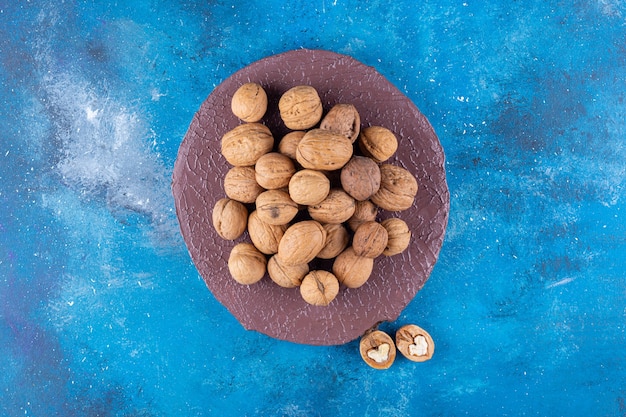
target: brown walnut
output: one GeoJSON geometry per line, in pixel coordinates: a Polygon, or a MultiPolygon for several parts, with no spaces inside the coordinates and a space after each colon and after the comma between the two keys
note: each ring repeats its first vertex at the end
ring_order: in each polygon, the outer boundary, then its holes
{"type": "Polygon", "coordinates": [[[345,249],[342,253],[337,256],[333,263],[332,270],[339,282],[349,288],[358,288],[365,284],[371,275],[373,269],[374,259],[360,256],[355,253],[354,248],[351,246],[345,249]]]}
{"type": "Polygon", "coordinates": [[[233,166],[226,174],[224,178],[224,191],[229,198],[245,203],[253,203],[261,192],[266,191],[257,182],[255,176],[255,169],[250,166],[233,166]]]}
{"type": "Polygon", "coordinates": [[[255,209],[248,217],[248,232],[250,239],[256,248],[260,250],[262,253],[270,255],[276,253],[278,250],[278,245],[287,228],[287,225],[275,225],[269,224],[261,220],[258,215],[258,213],[255,209]]]}
{"type": "Polygon", "coordinates": [[[236,127],[229,131],[222,137],[221,146],[221,151],[226,160],[233,166],[253,166],[261,156],[271,151],[274,144],[274,140],[271,132],[267,126],[259,123],[246,123],[236,127]]]}
{"type": "Polygon", "coordinates": [[[359,346],[360,355],[367,364],[373,368],[381,370],[384,369],[388,369],[394,362],[396,355],[396,350],[395,345],[391,337],[384,332],[379,330],[374,330],[362,336],[359,346]]]}
{"type": "Polygon", "coordinates": [[[320,129],[331,130],[337,132],[343,135],[351,141],[351,143],[354,143],[358,137],[360,130],[360,116],[355,106],[351,104],[338,104],[333,106],[322,120],[320,124],[320,129]]]}
{"type": "Polygon", "coordinates": [[[372,126],[362,129],[358,140],[359,147],[365,156],[371,157],[375,162],[380,163],[389,159],[396,151],[398,147],[398,142],[396,136],[387,128],[380,126],[372,126]]]}
{"type": "Polygon", "coordinates": [[[282,263],[290,266],[309,262],[315,258],[325,245],[326,236],[326,232],[322,225],[318,222],[313,220],[304,220],[289,226],[279,244],[278,251],[278,255],[282,263]]]}
{"type": "Polygon", "coordinates": [[[390,211],[402,211],[411,207],[413,203],[418,190],[418,185],[414,176],[407,170],[399,166],[388,164],[384,164],[380,166],[381,176],[381,185],[379,191],[371,197],[371,201],[382,209],[390,211]]]}
{"type": "Polygon", "coordinates": [[[309,215],[314,219],[322,223],[331,223],[336,224],[345,222],[354,214],[355,208],[355,200],[344,191],[338,188],[331,189],[328,195],[323,201],[318,204],[309,206],[308,211],[309,215]]]}
{"type": "Polygon", "coordinates": [[[388,237],[387,245],[382,255],[391,256],[401,253],[409,246],[411,237],[411,232],[407,224],[404,220],[397,218],[389,218],[382,221],[381,224],[387,231],[388,237]]]}
{"type": "Polygon", "coordinates": [[[255,167],[255,177],[258,184],[265,189],[280,189],[288,186],[292,175],[297,171],[292,160],[287,156],[277,152],[271,152],[261,156],[257,161],[255,167]]]}
{"type": "Polygon", "coordinates": [[[382,254],[385,249],[386,249],[388,241],[388,234],[386,229],[379,223],[375,221],[370,221],[364,223],[358,227],[353,237],[353,246],[355,253],[359,256],[370,258],[375,258],[382,254]]]}
{"type": "Polygon", "coordinates": [[[420,327],[419,326],[410,324],[401,327],[396,333],[395,339],[398,350],[408,359],[415,362],[423,362],[432,358],[435,348],[434,342],[430,334],[420,327]]]}
{"type": "Polygon", "coordinates": [[[330,272],[322,270],[315,270],[310,272],[304,277],[300,286],[300,292],[303,299],[308,303],[317,306],[327,306],[335,299],[339,291],[339,284],[337,278],[330,272]]]}
{"type": "Polygon", "coordinates": [[[268,100],[265,90],[258,83],[245,83],[236,90],[231,101],[231,110],[237,117],[246,122],[257,122],[261,120],[267,109],[268,100]]]}
{"type": "Polygon", "coordinates": [[[342,188],[357,201],[363,201],[368,199],[379,190],[381,182],[381,174],[379,166],[371,158],[362,156],[353,156],[347,164],[342,168],[340,177],[342,188]]]}
{"type": "Polygon", "coordinates": [[[352,217],[348,221],[348,225],[350,229],[354,232],[361,224],[367,221],[372,221],[376,220],[377,215],[378,211],[378,207],[369,200],[363,201],[356,201],[355,211],[352,217]]]}
{"type": "Polygon", "coordinates": [[[346,228],[341,224],[324,224],[323,226],[327,233],[326,242],[324,248],[318,253],[317,257],[321,259],[333,259],[343,252],[348,245],[350,240],[350,236],[346,228]]]}
{"type": "Polygon", "coordinates": [[[289,193],[293,201],[302,205],[314,205],[323,201],[328,195],[330,191],[330,181],[326,175],[319,171],[308,169],[304,169],[295,173],[291,178],[289,184],[289,193]]]}
{"type": "Polygon", "coordinates": [[[296,151],[296,158],[301,167],[318,170],[336,170],[341,168],[351,159],[353,152],[353,146],[351,142],[342,135],[334,132],[321,129],[314,129],[307,132],[298,144],[296,151]]]}
{"type": "Polygon", "coordinates": [[[284,123],[289,129],[296,130],[301,130],[308,129],[316,125],[320,121],[323,111],[321,100],[316,90],[310,86],[303,85],[291,88],[282,95],[278,102],[280,116],[284,123]]]}
{"type": "Polygon", "coordinates": [[[267,267],[270,279],[278,285],[284,288],[294,288],[300,285],[304,277],[309,271],[309,267],[307,263],[292,265],[285,265],[276,254],[269,259],[267,267]]]}
{"type": "Polygon", "coordinates": [[[286,134],[280,141],[278,145],[278,151],[283,154],[295,161],[296,159],[296,151],[298,144],[302,138],[306,133],[306,131],[293,131],[286,134]]]}
{"type": "Polygon", "coordinates": [[[253,245],[249,243],[239,243],[233,247],[229,256],[228,263],[228,268],[231,275],[239,284],[250,285],[255,283],[262,279],[265,274],[267,262],[266,257],[253,245]]]}
{"type": "Polygon", "coordinates": [[[241,236],[246,229],[248,213],[246,207],[240,202],[227,198],[222,198],[215,203],[212,213],[212,222],[215,229],[222,238],[228,240],[234,240],[241,236]]]}
{"type": "Polygon", "coordinates": [[[295,217],[298,212],[298,205],[292,200],[287,192],[280,190],[267,190],[260,194],[259,195],[256,200],[256,210],[260,219],[264,222],[273,225],[283,225],[288,223],[295,217]]]}

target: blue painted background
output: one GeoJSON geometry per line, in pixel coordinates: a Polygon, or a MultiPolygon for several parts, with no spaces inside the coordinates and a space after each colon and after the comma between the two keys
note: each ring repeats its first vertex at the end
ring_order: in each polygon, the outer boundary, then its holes
{"type": "Polygon", "coordinates": [[[0,1],[0,415],[9,416],[335,416],[626,416],[626,265],[626,5],[622,0],[556,1],[381,1],[203,2],[181,1],[87,2],[33,1],[0,1]],[[438,348],[432,361],[417,365],[399,357],[390,371],[373,371],[360,361],[357,342],[335,347],[300,346],[244,330],[210,294],[191,263],[179,233],[169,186],[178,147],[194,113],[212,89],[231,73],[260,58],[299,47],[326,49],[349,55],[377,69],[412,99],[433,125],[446,152],[451,205],[449,226],[441,255],[428,283],[397,321],[381,326],[392,333],[402,324],[415,323],[429,330],[438,348]]]}

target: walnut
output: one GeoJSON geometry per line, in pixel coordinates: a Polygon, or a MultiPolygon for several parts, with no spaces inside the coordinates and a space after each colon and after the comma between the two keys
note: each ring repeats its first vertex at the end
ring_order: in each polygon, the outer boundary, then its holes
{"type": "Polygon", "coordinates": [[[376,162],[380,163],[389,159],[396,151],[398,147],[398,142],[396,136],[387,128],[380,126],[370,126],[361,131],[358,141],[359,147],[365,156],[371,157],[376,162]]]}
{"type": "Polygon", "coordinates": [[[348,221],[348,226],[353,232],[357,230],[358,226],[367,221],[375,221],[378,211],[378,207],[369,200],[364,201],[356,201],[355,211],[348,221]]]}
{"type": "Polygon", "coordinates": [[[276,254],[270,258],[267,267],[270,279],[278,285],[284,288],[293,288],[301,285],[301,283],[304,277],[309,271],[309,267],[307,263],[292,265],[285,265],[276,254]]]}
{"type": "Polygon", "coordinates": [[[261,156],[271,151],[274,144],[274,140],[271,132],[267,126],[259,123],[245,123],[234,128],[222,136],[221,151],[226,160],[233,166],[253,166],[261,156]]]}
{"type": "Polygon", "coordinates": [[[244,203],[253,203],[261,192],[266,191],[257,182],[255,176],[255,169],[250,166],[233,166],[226,174],[224,178],[224,190],[227,196],[232,199],[244,203]]]}
{"type": "Polygon", "coordinates": [[[342,188],[357,201],[363,201],[368,199],[379,190],[381,182],[381,174],[379,166],[371,158],[362,156],[353,156],[347,164],[342,168],[340,177],[342,188]]]}
{"type": "Polygon", "coordinates": [[[238,243],[231,251],[228,261],[228,268],[231,275],[239,284],[250,285],[255,283],[262,279],[265,274],[266,270],[267,261],[264,255],[250,243],[238,243]]]}
{"type": "Polygon", "coordinates": [[[323,201],[318,204],[308,206],[308,212],[311,217],[312,218],[322,223],[332,223],[334,224],[346,222],[354,213],[355,209],[355,200],[344,191],[340,189],[336,188],[335,189],[331,189],[328,195],[323,201]]]}
{"type": "Polygon", "coordinates": [[[273,225],[283,225],[288,223],[295,217],[298,212],[298,205],[292,200],[287,192],[280,190],[267,190],[260,194],[256,200],[256,210],[260,219],[264,222],[273,225]]]}
{"type": "Polygon", "coordinates": [[[338,104],[333,106],[322,120],[319,127],[322,129],[335,131],[343,135],[353,143],[356,141],[360,132],[360,116],[355,106],[351,104],[338,104]]]}
{"type": "Polygon", "coordinates": [[[287,225],[275,225],[269,224],[261,220],[258,215],[258,213],[255,209],[248,217],[248,232],[250,239],[256,248],[265,254],[275,254],[278,250],[278,245],[284,234],[287,228],[287,225]]]}
{"type": "Polygon", "coordinates": [[[292,175],[297,171],[292,160],[288,157],[282,154],[275,152],[271,152],[261,156],[257,161],[255,166],[256,180],[259,185],[266,189],[280,189],[288,186],[292,175]]]}
{"type": "Polygon", "coordinates": [[[401,327],[396,333],[396,342],[398,350],[408,359],[415,362],[423,362],[431,359],[434,353],[435,345],[433,340],[429,333],[417,325],[410,324],[401,327]]]}
{"type": "Polygon", "coordinates": [[[388,234],[386,229],[379,223],[375,221],[368,221],[359,226],[354,235],[352,245],[356,254],[359,256],[370,258],[374,258],[382,254],[385,249],[386,249],[388,241],[388,234]]]}
{"type": "Polygon", "coordinates": [[[246,83],[237,89],[232,98],[231,103],[231,110],[237,117],[246,122],[257,122],[262,119],[267,109],[268,99],[265,91],[259,84],[253,83],[246,83]]]}
{"type": "Polygon", "coordinates": [[[310,272],[304,277],[300,286],[300,292],[303,299],[308,303],[317,306],[327,306],[331,301],[335,299],[339,291],[339,284],[337,278],[330,272],[322,270],[315,270],[310,272]]]}
{"type": "Polygon", "coordinates": [[[320,121],[323,111],[321,100],[316,90],[310,86],[303,85],[293,87],[287,91],[280,97],[278,105],[281,119],[289,129],[296,130],[301,130],[308,129],[316,125],[320,121]]]}
{"type": "Polygon", "coordinates": [[[407,170],[399,166],[388,164],[384,164],[380,166],[381,176],[381,185],[379,191],[371,197],[371,201],[382,209],[390,211],[400,211],[405,210],[411,207],[418,190],[418,185],[414,176],[407,170]]]}
{"type": "Polygon", "coordinates": [[[403,252],[409,245],[411,237],[411,232],[406,222],[398,218],[390,218],[382,221],[381,224],[387,231],[388,237],[387,245],[382,254],[386,256],[392,256],[403,252]]]}
{"type": "Polygon", "coordinates": [[[312,129],[305,134],[298,144],[296,152],[296,158],[301,167],[318,170],[336,170],[341,168],[351,159],[353,152],[353,146],[351,142],[342,135],[334,132],[321,129],[312,129]]]}
{"type": "Polygon", "coordinates": [[[289,193],[293,201],[302,205],[314,205],[323,201],[328,195],[330,191],[330,181],[325,174],[319,171],[308,169],[304,169],[295,173],[291,178],[289,184],[289,193]]]}
{"type": "Polygon", "coordinates": [[[324,248],[318,253],[317,257],[321,259],[333,259],[343,252],[350,242],[350,236],[346,228],[341,224],[324,224],[323,226],[327,233],[326,242],[324,248]]]}
{"type": "Polygon", "coordinates": [[[285,232],[279,244],[278,251],[278,255],[284,265],[295,265],[309,262],[315,258],[325,245],[326,235],[326,231],[319,222],[312,220],[304,220],[291,225],[285,232]]]}
{"type": "Polygon", "coordinates": [[[337,256],[332,266],[332,270],[339,282],[349,288],[358,288],[365,284],[371,275],[373,268],[374,261],[373,258],[367,258],[356,254],[353,247],[350,246],[337,256]]]}
{"type": "Polygon", "coordinates": [[[365,334],[361,339],[359,346],[360,355],[367,364],[373,368],[381,370],[384,369],[388,369],[394,362],[396,355],[396,350],[395,345],[391,337],[382,331],[378,330],[374,330],[365,334]]]}
{"type": "Polygon", "coordinates": [[[296,160],[296,151],[298,144],[302,138],[306,133],[306,131],[293,131],[286,134],[280,141],[278,145],[278,151],[282,154],[287,156],[293,160],[296,160]]]}
{"type": "Polygon", "coordinates": [[[223,239],[230,240],[236,239],[242,235],[246,228],[247,222],[248,212],[245,206],[240,202],[227,198],[222,198],[215,203],[212,213],[212,222],[214,227],[217,232],[223,239]]]}

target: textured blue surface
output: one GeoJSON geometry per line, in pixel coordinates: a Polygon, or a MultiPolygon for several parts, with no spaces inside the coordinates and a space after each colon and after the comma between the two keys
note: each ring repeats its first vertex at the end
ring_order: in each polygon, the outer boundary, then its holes
{"type": "Polygon", "coordinates": [[[367,416],[626,416],[626,102],[626,5],[620,0],[566,1],[428,1],[364,2],[336,0],[279,2],[190,2],[186,1],[62,2],[34,1],[0,1],[0,416],[167,416],[171,415],[298,416],[362,415],[367,416]],[[179,234],[169,187],[176,152],[193,114],[213,88],[231,73],[260,58],[299,47],[326,49],[349,55],[378,70],[410,97],[434,125],[446,153],[451,202],[450,223],[440,258],[429,281],[396,322],[381,326],[391,332],[404,323],[415,323],[429,330],[438,346],[431,362],[415,364],[399,358],[389,371],[374,371],[361,363],[356,342],[336,347],[299,346],[244,330],[208,292],[191,262],[179,234]]]}

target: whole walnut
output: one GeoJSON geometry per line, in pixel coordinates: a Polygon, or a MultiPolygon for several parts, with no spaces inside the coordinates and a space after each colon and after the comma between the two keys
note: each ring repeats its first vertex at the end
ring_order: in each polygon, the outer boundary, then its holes
{"type": "Polygon", "coordinates": [[[287,156],[293,160],[296,160],[296,151],[298,144],[302,138],[306,133],[306,131],[293,131],[286,134],[280,141],[278,145],[278,151],[282,154],[287,156]]]}
{"type": "Polygon", "coordinates": [[[227,196],[232,199],[244,203],[253,203],[261,192],[266,190],[258,184],[256,180],[255,168],[248,166],[233,166],[226,174],[224,178],[224,190],[227,196]]]}
{"type": "Polygon", "coordinates": [[[407,224],[404,220],[397,218],[389,218],[382,221],[381,224],[387,231],[388,237],[387,245],[382,255],[391,256],[401,253],[409,246],[411,237],[411,232],[407,224]]]}
{"type": "Polygon", "coordinates": [[[266,223],[260,219],[256,210],[248,216],[248,233],[253,244],[258,249],[265,254],[275,254],[278,250],[278,245],[284,234],[287,228],[287,225],[274,225],[266,223]]]}
{"type": "Polygon", "coordinates": [[[302,169],[294,174],[291,178],[289,184],[289,194],[294,202],[303,205],[314,205],[320,203],[327,197],[330,190],[330,181],[326,175],[319,171],[308,169],[302,169]]]}
{"type": "Polygon", "coordinates": [[[388,164],[384,164],[380,166],[381,176],[381,185],[379,191],[371,197],[371,201],[382,209],[390,211],[402,211],[411,207],[413,203],[418,190],[418,185],[414,176],[407,170],[399,166],[388,164]]]}
{"type": "Polygon", "coordinates": [[[293,162],[289,157],[277,152],[271,152],[261,156],[257,161],[255,167],[255,177],[258,184],[265,189],[280,189],[288,186],[292,175],[296,172],[296,169],[293,162]]]}
{"type": "Polygon", "coordinates": [[[374,259],[360,256],[355,253],[354,249],[351,245],[339,255],[335,260],[332,267],[332,271],[339,281],[342,284],[349,288],[358,288],[365,284],[371,275],[373,269],[374,259]]]}
{"type": "Polygon", "coordinates": [[[365,156],[371,157],[375,161],[379,163],[386,161],[395,153],[398,147],[398,142],[396,137],[393,132],[386,128],[381,126],[371,126],[361,130],[358,141],[359,147],[365,156]]]}
{"type": "Polygon", "coordinates": [[[318,253],[317,257],[321,259],[333,259],[343,252],[350,242],[350,236],[346,228],[341,224],[324,224],[323,226],[326,231],[326,242],[324,248],[318,253]]]}
{"type": "Polygon", "coordinates": [[[369,200],[363,201],[356,201],[355,211],[348,221],[348,225],[350,229],[354,232],[363,223],[367,221],[375,221],[378,213],[378,207],[369,200]]]}
{"type": "Polygon", "coordinates": [[[371,158],[362,156],[353,156],[347,164],[342,168],[340,177],[342,188],[351,196],[358,201],[363,201],[368,199],[379,190],[381,181],[381,174],[379,166],[371,158]]]}
{"type": "Polygon", "coordinates": [[[366,222],[359,226],[354,235],[352,245],[356,254],[360,256],[371,258],[375,258],[383,253],[387,246],[388,240],[388,234],[386,229],[379,223],[375,221],[369,221],[371,222],[366,222]]]}
{"type": "Polygon", "coordinates": [[[231,110],[237,117],[246,122],[257,122],[261,120],[267,109],[268,100],[265,90],[259,84],[250,82],[252,83],[246,83],[239,87],[234,94],[231,101],[231,110]]]}
{"type": "Polygon", "coordinates": [[[245,206],[240,202],[227,198],[222,198],[215,203],[212,213],[212,222],[216,231],[223,239],[230,240],[234,240],[241,236],[246,229],[247,224],[248,212],[245,206]]]}
{"type": "Polygon", "coordinates": [[[321,202],[319,204],[308,206],[308,212],[311,217],[312,218],[322,223],[329,223],[336,224],[345,222],[354,214],[355,208],[355,200],[344,191],[338,188],[330,189],[328,196],[321,202]]]}
{"type": "Polygon", "coordinates": [[[304,277],[300,286],[300,292],[303,299],[309,304],[317,306],[327,306],[335,299],[339,291],[339,283],[336,277],[330,272],[322,270],[315,270],[310,272],[304,277]]]}
{"type": "Polygon", "coordinates": [[[272,281],[284,288],[292,288],[300,286],[303,278],[309,271],[309,267],[307,263],[292,265],[285,265],[276,254],[269,259],[267,267],[269,276],[272,281]]]}
{"type": "Polygon", "coordinates": [[[330,171],[342,168],[350,159],[353,153],[353,146],[349,139],[340,134],[331,131],[320,129],[312,129],[307,132],[298,144],[296,152],[296,160],[302,167],[321,171],[328,170],[330,171]]]}
{"type": "Polygon", "coordinates": [[[280,97],[278,105],[281,119],[288,128],[294,130],[303,130],[308,129],[314,126],[320,121],[323,111],[321,100],[316,90],[310,86],[302,85],[293,87],[287,91],[280,97]]]}
{"type": "Polygon", "coordinates": [[[355,106],[351,104],[338,104],[333,106],[322,120],[320,124],[320,129],[331,130],[337,132],[343,135],[353,143],[356,141],[360,132],[360,116],[355,106]]]}
{"type": "Polygon", "coordinates": [[[309,262],[315,258],[325,245],[326,237],[326,232],[322,225],[318,222],[313,220],[305,220],[293,224],[286,230],[279,244],[278,251],[278,255],[283,264],[290,266],[309,262]]]}
{"type": "Polygon", "coordinates": [[[245,123],[236,127],[229,131],[222,137],[221,146],[221,150],[222,154],[229,163],[234,166],[253,166],[261,156],[271,151],[274,144],[274,139],[271,132],[267,126],[259,123],[245,123]]]}
{"type": "Polygon", "coordinates": [[[231,275],[239,284],[250,285],[255,283],[262,279],[266,272],[267,261],[265,256],[253,245],[249,243],[238,243],[231,251],[228,261],[228,268],[231,275]]]}
{"type": "Polygon", "coordinates": [[[298,205],[292,200],[287,192],[280,190],[267,190],[260,194],[259,195],[256,200],[256,210],[260,219],[266,223],[274,225],[283,225],[288,223],[295,217],[298,212],[298,205]]]}

